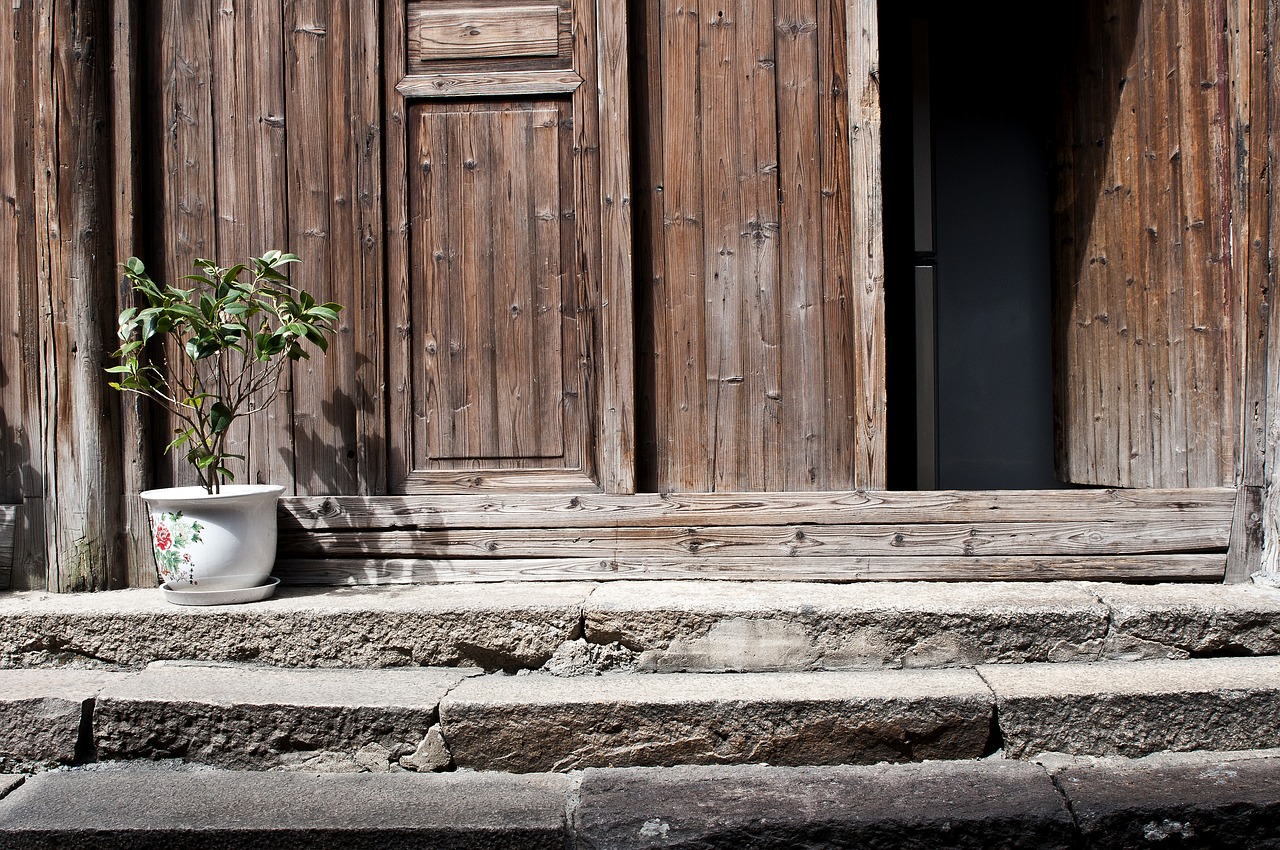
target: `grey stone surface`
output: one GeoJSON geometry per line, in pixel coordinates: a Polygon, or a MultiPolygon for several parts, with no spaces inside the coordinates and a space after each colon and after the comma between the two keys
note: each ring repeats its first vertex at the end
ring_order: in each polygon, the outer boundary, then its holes
{"type": "Polygon", "coordinates": [[[1163,750],[1241,750],[1280,747],[1280,657],[1113,662],[1072,665],[991,665],[978,670],[996,693],[998,722],[1007,755],[1023,757],[1043,752],[1060,752],[1072,754],[1138,756],[1163,750]]]}
{"type": "Polygon", "coordinates": [[[2,799],[23,783],[25,777],[20,775],[4,775],[0,774],[0,799],[2,799]]]}
{"type": "Polygon", "coordinates": [[[0,804],[0,848],[176,848],[386,848],[565,848],[565,801],[574,781],[566,776],[503,776],[468,774],[369,774],[340,776],[212,771],[195,773],[134,770],[46,773],[29,781],[0,804]]]}
{"type": "Polygon", "coordinates": [[[511,583],[496,591],[492,585],[466,585],[305,589],[283,588],[267,601],[240,606],[188,607],[168,604],[157,590],[139,589],[90,594],[0,593],[0,667],[31,667],[54,664],[139,667],[159,659],[188,659],[322,667],[473,666],[489,669],[537,668],[565,641],[579,637],[581,606],[594,585],[581,583],[511,583]]]}
{"type": "Polygon", "coordinates": [[[1257,655],[1280,654],[1280,593],[1253,585],[1196,585],[1172,584],[1149,586],[1098,584],[1095,591],[1112,612],[1112,626],[1104,648],[1105,658],[1121,660],[1207,656],[1257,655]]]}
{"type": "Polygon", "coordinates": [[[443,737],[441,728],[438,724],[432,726],[412,754],[400,757],[399,764],[403,767],[420,772],[443,771],[452,765],[452,758],[443,737]]]}
{"type": "Polygon", "coordinates": [[[244,769],[287,767],[320,770],[385,770],[402,755],[413,752],[436,720],[438,700],[469,673],[459,669],[324,670],[171,664],[153,666],[106,686],[97,699],[93,727],[100,760],[183,758],[190,761],[244,769]]]}
{"type": "Polygon", "coordinates": [[[466,768],[519,772],[560,771],[589,767],[655,766],[681,764],[765,763],[792,765],[859,763],[982,756],[989,742],[992,694],[973,671],[935,670],[803,673],[621,675],[568,679],[543,675],[481,677],[464,681],[441,702],[441,726],[456,764],[466,768]]]}
{"type": "Polygon", "coordinates": [[[90,702],[109,682],[118,681],[124,675],[94,671],[49,669],[45,670],[0,670],[0,770],[27,771],[71,763],[87,753],[79,753],[82,720],[90,702]]]}
{"type": "Polygon", "coordinates": [[[586,600],[584,632],[588,640],[600,643],[618,641],[639,653],[642,670],[691,672],[961,666],[981,663],[1094,660],[1099,654],[1108,626],[1108,613],[1093,591],[1078,583],[1013,584],[1003,583],[868,583],[844,585],[782,582],[621,582],[604,583],[586,600]]]}
{"type": "Polygon", "coordinates": [[[644,850],[649,847],[688,850],[754,850],[758,848],[856,848],[860,850],[1016,848],[1051,850],[1075,847],[1073,825],[1068,810],[1044,770],[1034,765],[984,762],[957,762],[928,764],[798,768],[750,767],[685,767],[660,770],[589,770],[584,774],[574,821],[578,850],[644,850]]]}
{"type": "Polygon", "coordinates": [[[1280,847],[1280,758],[1224,759],[1214,756],[1197,755],[1177,760],[1140,760],[1124,766],[1110,760],[1087,766],[1068,767],[1056,773],[1058,785],[1069,799],[1087,845],[1098,850],[1151,847],[1206,848],[1247,848],[1280,847]]]}
{"type": "Polygon", "coordinates": [[[607,672],[632,672],[636,667],[636,654],[619,643],[590,643],[581,637],[561,645],[541,669],[545,673],[560,676],[600,675],[607,672]]]}

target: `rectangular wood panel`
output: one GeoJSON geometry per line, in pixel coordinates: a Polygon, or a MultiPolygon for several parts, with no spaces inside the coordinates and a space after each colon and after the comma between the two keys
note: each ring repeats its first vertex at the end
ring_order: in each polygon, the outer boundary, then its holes
{"type": "Polygon", "coordinates": [[[573,300],[565,285],[574,278],[572,248],[575,235],[567,201],[566,102],[545,100],[520,103],[423,105],[410,111],[412,255],[420,259],[410,272],[414,290],[413,349],[419,357],[413,392],[415,416],[415,464],[445,469],[450,459],[525,459],[527,467],[545,466],[546,459],[579,460],[565,436],[578,437],[583,424],[565,420],[578,409],[579,382],[575,376],[581,355],[566,327],[573,300]]]}
{"type": "Polygon", "coordinates": [[[844,4],[827,0],[778,0],[762,4],[739,0],[648,0],[640,11],[647,40],[633,72],[642,77],[636,132],[647,140],[637,169],[643,236],[638,253],[639,274],[649,285],[640,302],[640,355],[645,385],[639,396],[642,448],[653,456],[642,463],[641,489],[684,491],[742,490],[761,491],[842,489],[874,480],[860,464],[859,376],[876,371],[862,361],[879,347],[865,338],[878,326],[857,327],[849,211],[854,198],[850,160],[848,74],[844,4]]]}
{"type": "Polygon", "coordinates": [[[411,63],[445,59],[538,56],[556,56],[559,51],[559,7],[555,5],[528,5],[487,8],[435,8],[426,4],[412,4],[409,13],[408,55],[411,63]]]}
{"type": "Polygon", "coordinates": [[[1065,90],[1059,148],[1055,270],[1058,302],[1055,357],[1060,476],[1075,483],[1140,487],[1212,486],[1234,482],[1236,441],[1240,418],[1236,296],[1231,270],[1227,71],[1222,4],[1183,0],[1093,0],[1083,5],[1080,45],[1072,72],[1078,82],[1065,90]]]}

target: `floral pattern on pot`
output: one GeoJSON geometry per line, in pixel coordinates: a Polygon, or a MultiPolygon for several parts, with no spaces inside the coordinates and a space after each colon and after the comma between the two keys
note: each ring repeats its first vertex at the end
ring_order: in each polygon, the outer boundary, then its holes
{"type": "Polygon", "coordinates": [[[162,583],[186,583],[192,585],[198,584],[194,576],[194,564],[188,549],[192,544],[201,542],[201,532],[204,528],[199,521],[185,519],[181,511],[160,514],[153,516],[153,546],[160,579],[162,583]]]}

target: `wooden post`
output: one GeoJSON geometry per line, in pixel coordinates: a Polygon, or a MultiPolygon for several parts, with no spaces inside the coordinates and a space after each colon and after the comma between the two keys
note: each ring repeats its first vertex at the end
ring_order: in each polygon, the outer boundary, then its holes
{"type": "Polygon", "coordinates": [[[120,503],[122,491],[119,400],[109,387],[104,369],[114,342],[116,295],[112,198],[112,124],[107,82],[111,63],[111,5],[87,0],[37,0],[35,27],[35,160],[37,267],[39,298],[41,447],[44,461],[47,588],[52,591],[97,590],[123,586],[126,566],[121,554],[122,525],[120,503]]]}
{"type": "MultiPolygon", "coordinates": [[[[1275,241],[1280,232],[1280,203],[1272,176],[1280,166],[1280,150],[1276,147],[1280,132],[1280,61],[1273,46],[1275,34],[1280,31],[1280,0],[1256,0],[1259,6],[1265,5],[1265,72],[1263,94],[1265,101],[1265,124],[1255,121],[1255,126],[1265,126],[1266,144],[1260,148],[1268,158],[1265,204],[1258,214],[1266,214],[1267,230],[1259,250],[1265,252],[1267,278],[1259,283],[1266,286],[1270,308],[1267,315],[1266,382],[1265,482],[1266,486],[1263,515],[1264,549],[1261,564],[1262,572],[1271,582],[1280,583],[1280,446],[1276,446],[1280,438],[1280,309],[1275,308],[1274,301],[1278,279],[1277,263],[1280,259],[1275,241]]],[[[1255,8],[1255,15],[1264,10],[1255,8]]]]}

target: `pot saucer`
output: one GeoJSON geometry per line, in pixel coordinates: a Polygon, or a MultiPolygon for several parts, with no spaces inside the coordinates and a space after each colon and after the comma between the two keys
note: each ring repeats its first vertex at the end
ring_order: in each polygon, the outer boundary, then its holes
{"type": "Polygon", "coordinates": [[[174,604],[192,606],[227,605],[249,603],[264,600],[272,596],[280,581],[278,577],[270,577],[261,584],[250,588],[237,589],[205,590],[187,588],[183,589],[172,589],[166,584],[160,585],[167,601],[174,604]]]}

